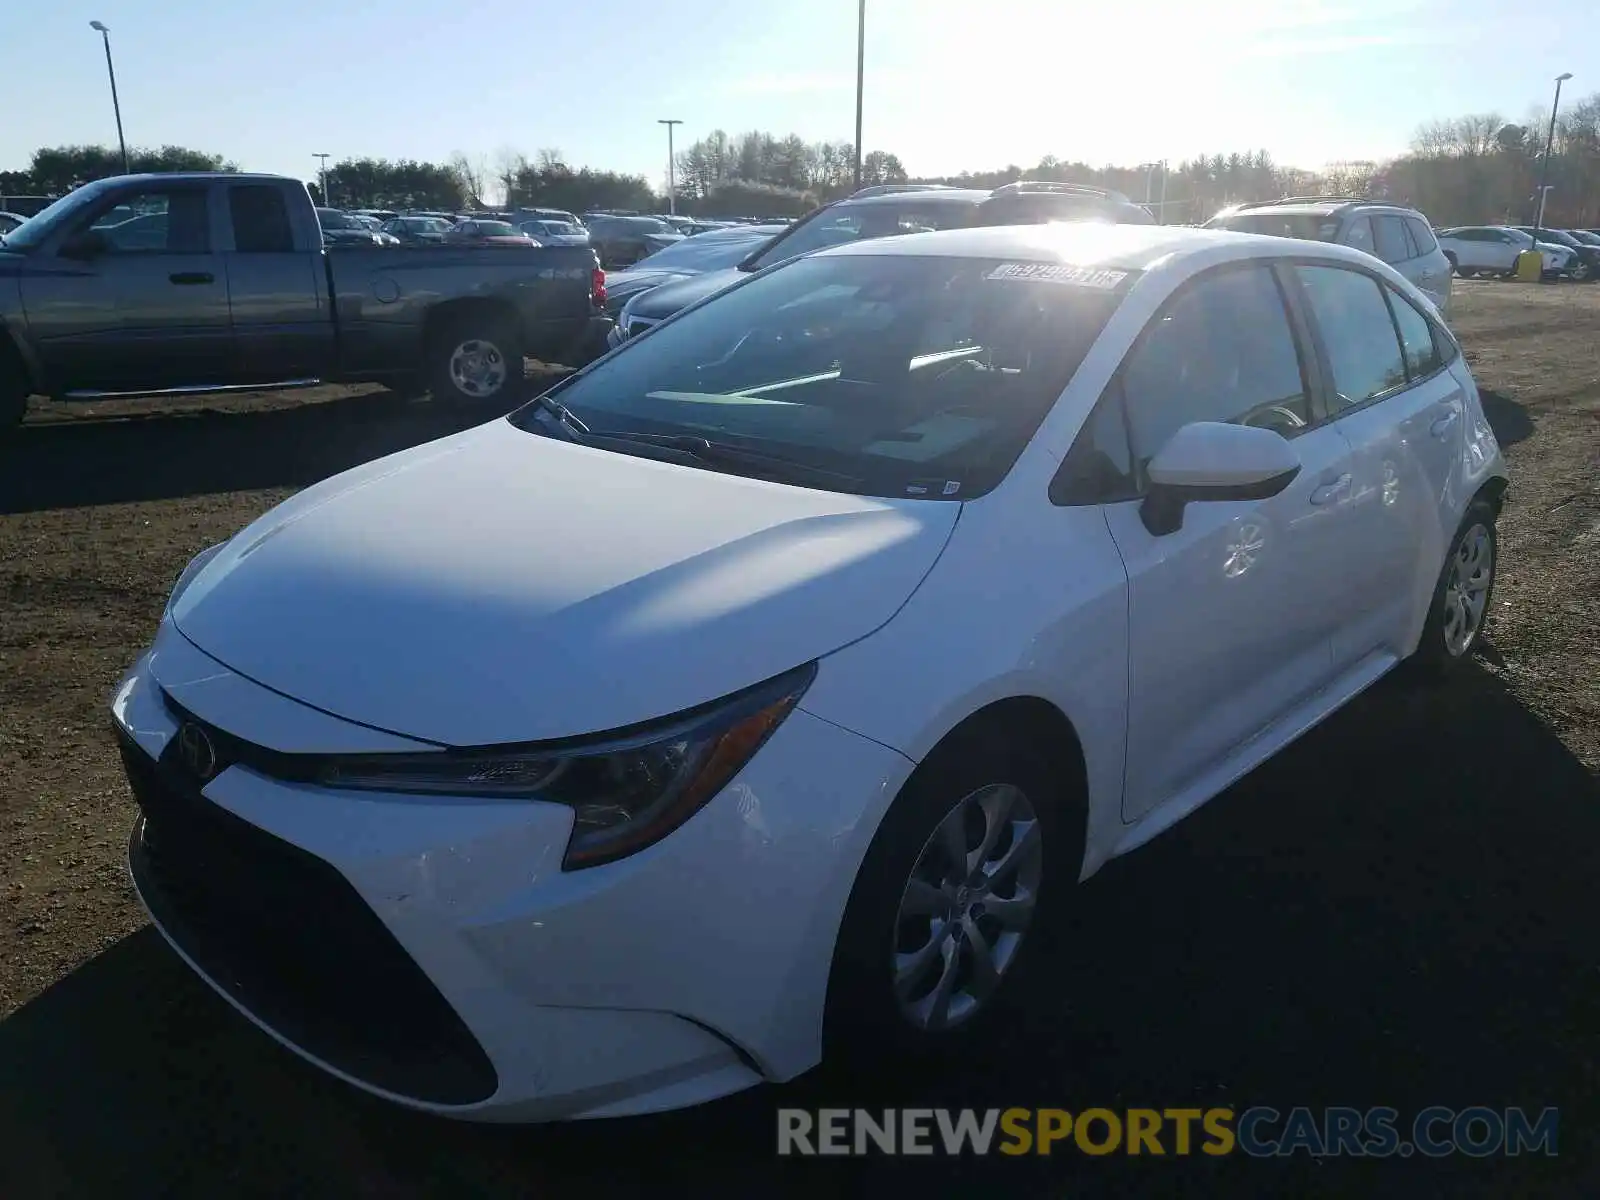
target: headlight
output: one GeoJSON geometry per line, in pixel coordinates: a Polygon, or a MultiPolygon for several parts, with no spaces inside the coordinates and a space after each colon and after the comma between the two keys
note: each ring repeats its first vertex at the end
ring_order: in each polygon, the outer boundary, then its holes
{"type": "Polygon", "coordinates": [[[166,607],[169,611],[198,574],[228,542],[224,541],[203,549],[191,559],[179,575],[169,596],[166,607]]]}
{"type": "Polygon", "coordinates": [[[564,804],[573,809],[576,818],[562,867],[569,870],[611,862],[650,846],[677,828],[715,796],[753,756],[801,698],[816,672],[813,663],[677,717],[594,739],[409,754],[386,754],[319,759],[311,775],[315,782],[331,788],[472,797],[536,800],[564,804]]]}

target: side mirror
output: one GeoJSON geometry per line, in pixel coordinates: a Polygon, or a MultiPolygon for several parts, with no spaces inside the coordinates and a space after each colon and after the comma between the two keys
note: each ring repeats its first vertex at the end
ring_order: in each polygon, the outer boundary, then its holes
{"type": "Polygon", "coordinates": [[[1148,467],[1150,489],[1141,507],[1141,518],[1152,536],[1163,536],[1181,529],[1184,509],[1190,502],[1263,500],[1281,493],[1299,473],[1301,465],[1292,443],[1268,429],[1216,422],[1196,422],[1181,427],[1152,459],[1148,467]]]}
{"type": "Polygon", "coordinates": [[[109,244],[103,234],[95,230],[88,230],[71,236],[65,240],[58,251],[60,257],[83,261],[87,261],[105,254],[109,248],[109,244]]]}

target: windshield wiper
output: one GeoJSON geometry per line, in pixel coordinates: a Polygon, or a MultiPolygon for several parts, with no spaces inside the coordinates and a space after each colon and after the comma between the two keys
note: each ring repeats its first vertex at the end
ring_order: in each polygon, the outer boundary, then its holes
{"type": "Polygon", "coordinates": [[[565,404],[547,393],[535,397],[532,402],[553,418],[557,427],[568,441],[579,441],[591,431],[565,404]]]}
{"type": "Polygon", "coordinates": [[[583,440],[592,444],[608,442],[656,447],[674,451],[690,459],[716,466],[747,467],[767,477],[781,477],[780,481],[839,489],[857,488],[863,482],[860,477],[721,442],[715,442],[699,436],[687,435],[605,431],[586,433],[583,440]]]}

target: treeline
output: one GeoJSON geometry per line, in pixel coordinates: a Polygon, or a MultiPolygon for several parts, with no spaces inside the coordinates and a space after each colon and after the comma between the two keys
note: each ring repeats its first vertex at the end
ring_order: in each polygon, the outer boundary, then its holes
{"type": "MultiPolygon", "coordinates": [[[[1526,223],[1534,218],[1549,118],[1536,112],[1518,123],[1492,112],[1432,122],[1419,128],[1408,153],[1391,160],[1337,162],[1314,171],[1279,165],[1266,150],[1202,155],[1176,163],[1098,167],[1048,156],[1028,168],[1017,165],[920,181],[987,188],[1024,178],[1099,185],[1163,208],[1165,221],[1201,222],[1228,204],[1290,195],[1370,195],[1415,205],[1439,225],[1480,222],[1526,223]]],[[[447,163],[353,159],[329,167],[327,201],[339,206],[459,210],[504,205],[548,206],[580,212],[597,207],[659,212],[667,204],[663,188],[643,176],[569,164],[559,150],[542,150],[532,157],[504,149],[493,159],[455,154],[447,163]]],[[[797,215],[849,192],[854,186],[853,146],[846,142],[807,142],[799,136],[752,131],[732,136],[717,129],[677,153],[675,163],[678,210],[708,216],[797,215]]],[[[1554,227],[1600,226],[1600,92],[1568,103],[1556,124],[1548,170],[1546,223],[1554,227]]],[[[37,150],[24,171],[0,172],[0,194],[57,194],[122,169],[114,147],[70,146],[37,150]]],[[[134,171],[233,170],[237,165],[220,155],[168,146],[129,152],[134,171]]],[[[864,184],[906,182],[909,175],[896,154],[874,150],[863,159],[864,184]]]]}

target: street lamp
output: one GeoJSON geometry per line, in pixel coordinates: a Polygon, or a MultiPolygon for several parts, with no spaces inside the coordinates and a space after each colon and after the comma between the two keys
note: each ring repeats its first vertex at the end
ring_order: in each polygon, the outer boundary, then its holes
{"type": "Polygon", "coordinates": [[[331,156],[327,153],[313,153],[312,157],[319,159],[319,176],[322,206],[327,207],[332,207],[328,189],[326,161],[331,156]]]}
{"type": "Polygon", "coordinates": [[[854,189],[860,191],[862,184],[862,154],[864,67],[864,33],[866,0],[859,0],[858,11],[858,41],[854,162],[854,189]]]}
{"type": "Polygon", "coordinates": [[[669,214],[676,215],[675,202],[675,170],[674,127],[684,122],[677,119],[658,119],[658,123],[666,126],[668,138],[668,174],[669,214]]]}
{"type": "Polygon", "coordinates": [[[1547,179],[1555,129],[1562,83],[1572,78],[1572,73],[1564,73],[1555,78],[1555,94],[1547,140],[1542,163],[1534,229],[1532,234],[1536,249],[1542,227],[1547,191],[1547,179]]]}
{"type": "Polygon", "coordinates": [[[89,27],[102,34],[117,126],[124,175],[131,173],[126,143],[124,137],[111,50],[109,43],[109,28],[100,20],[92,20],[89,27]]]}

